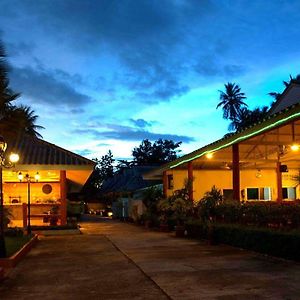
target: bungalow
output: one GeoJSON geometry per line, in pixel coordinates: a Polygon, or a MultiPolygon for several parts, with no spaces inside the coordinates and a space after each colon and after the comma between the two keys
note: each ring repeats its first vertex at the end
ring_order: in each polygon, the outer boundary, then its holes
{"type": "Polygon", "coordinates": [[[170,196],[174,191],[182,188],[186,180],[190,180],[189,191],[189,197],[198,202],[214,185],[221,190],[225,199],[241,201],[271,201],[294,200],[300,198],[300,145],[300,85],[292,82],[283,93],[281,97],[273,107],[268,117],[261,122],[236,133],[227,135],[223,138],[181,157],[174,161],[147,173],[143,178],[148,179],[163,179],[163,188],[165,196],[170,196]]]}
{"type": "Polygon", "coordinates": [[[66,224],[67,218],[67,194],[71,192],[78,192],[84,184],[92,172],[95,164],[94,162],[53,144],[40,139],[27,136],[23,136],[8,143],[6,153],[17,152],[20,158],[17,164],[10,168],[3,168],[3,196],[4,206],[8,208],[12,215],[12,226],[27,226],[27,204],[29,199],[31,206],[31,224],[39,224],[44,220],[43,216],[54,207],[58,210],[58,214],[60,218],[60,224],[66,224]]]}

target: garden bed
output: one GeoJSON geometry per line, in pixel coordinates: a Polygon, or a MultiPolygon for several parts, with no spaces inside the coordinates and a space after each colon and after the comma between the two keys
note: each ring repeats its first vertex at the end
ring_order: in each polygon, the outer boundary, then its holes
{"type": "Polygon", "coordinates": [[[76,224],[65,224],[67,225],[51,226],[32,226],[32,231],[40,235],[48,236],[57,235],[68,235],[81,234],[81,232],[78,225],[76,224]]]}
{"type": "Polygon", "coordinates": [[[12,268],[16,266],[19,262],[31,249],[37,242],[38,241],[38,237],[39,236],[35,235],[31,237],[32,238],[25,236],[9,237],[5,237],[7,252],[8,257],[6,258],[0,258],[0,267],[5,268],[12,268]]]}

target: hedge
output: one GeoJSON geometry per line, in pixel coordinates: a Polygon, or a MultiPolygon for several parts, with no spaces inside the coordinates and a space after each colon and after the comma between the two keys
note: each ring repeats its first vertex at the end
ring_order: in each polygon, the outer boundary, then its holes
{"type": "Polygon", "coordinates": [[[215,223],[208,226],[198,221],[186,223],[186,229],[189,237],[210,239],[215,243],[221,243],[231,245],[237,247],[254,251],[261,253],[293,260],[300,261],[300,231],[294,231],[285,232],[264,228],[260,228],[243,226],[235,224],[221,224],[215,223]]]}

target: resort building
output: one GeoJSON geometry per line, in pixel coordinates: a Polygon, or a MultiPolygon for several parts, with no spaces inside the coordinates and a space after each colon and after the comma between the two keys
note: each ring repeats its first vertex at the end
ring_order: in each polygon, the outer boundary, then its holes
{"type": "Polygon", "coordinates": [[[12,222],[11,226],[22,226],[26,227],[27,223],[28,202],[30,202],[31,212],[31,224],[39,224],[48,220],[45,217],[50,211],[54,209],[59,218],[59,224],[66,224],[67,218],[67,194],[73,192],[79,192],[82,187],[94,169],[94,162],[69,151],[40,139],[27,136],[24,136],[8,143],[6,151],[7,154],[13,152],[18,154],[20,158],[18,162],[10,168],[3,168],[3,198],[5,207],[7,207],[12,215],[12,222]]]}
{"type": "Polygon", "coordinates": [[[221,190],[226,200],[247,201],[288,201],[300,199],[300,84],[291,83],[271,110],[268,117],[259,123],[236,133],[227,135],[223,138],[181,157],[174,161],[144,175],[144,179],[163,179],[164,194],[169,197],[175,191],[184,187],[185,182],[189,181],[189,197],[198,202],[214,185],[221,190]]]}

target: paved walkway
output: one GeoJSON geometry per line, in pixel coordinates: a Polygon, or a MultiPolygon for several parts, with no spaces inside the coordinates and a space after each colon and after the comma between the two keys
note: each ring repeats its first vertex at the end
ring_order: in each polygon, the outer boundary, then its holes
{"type": "Polygon", "coordinates": [[[300,299],[300,264],[268,258],[245,251],[225,246],[210,246],[203,242],[175,238],[169,234],[150,231],[135,226],[112,221],[101,221],[95,217],[81,224],[83,234],[74,236],[60,236],[43,238],[24,260],[9,274],[9,278],[0,284],[0,299],[63,299],[194,299],[287,299],[300,299]]]}

